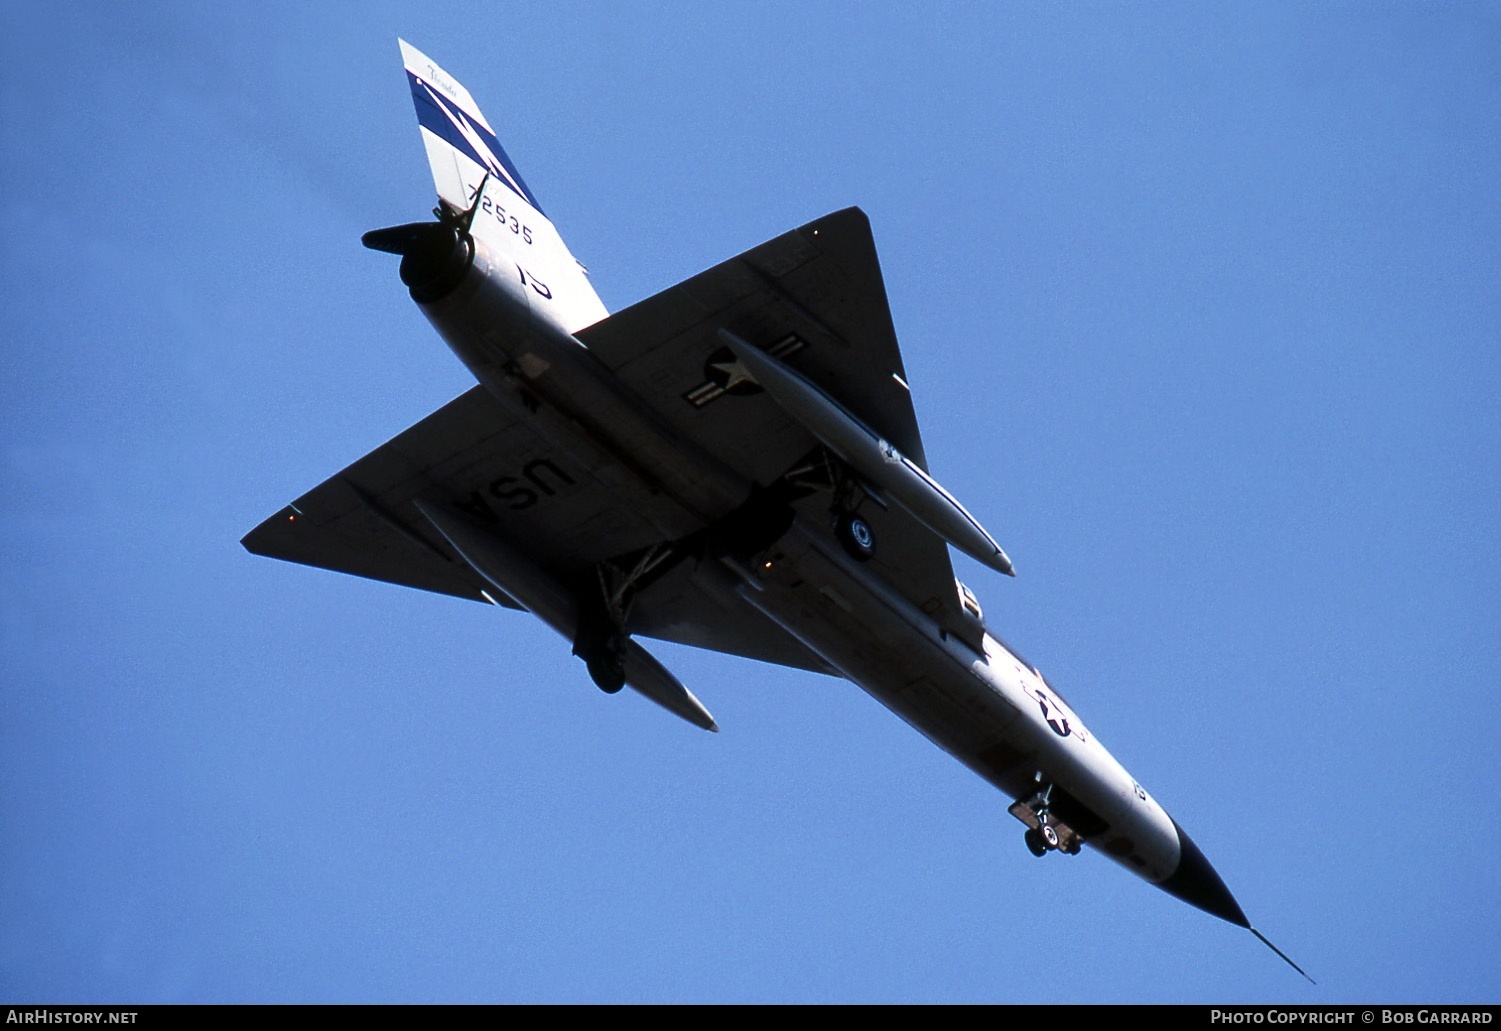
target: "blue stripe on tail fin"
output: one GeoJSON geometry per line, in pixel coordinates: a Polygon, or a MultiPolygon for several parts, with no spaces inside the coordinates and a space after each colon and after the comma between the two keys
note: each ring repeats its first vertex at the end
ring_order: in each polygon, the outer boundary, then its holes
{"type": "Polygon", "coordinates": [[[540,205],[501,146],[495,134],[415,73],[408,69],[407,73],[420,125],[477,163],[538,211],[542,212],[540,205]]]}

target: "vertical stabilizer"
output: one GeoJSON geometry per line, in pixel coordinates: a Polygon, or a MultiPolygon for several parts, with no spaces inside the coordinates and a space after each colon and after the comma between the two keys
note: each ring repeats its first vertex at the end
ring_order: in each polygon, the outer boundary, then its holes
{"type": "Polygon", "coordinates": [[[596,322],[608,314],[588,280],[584,267],[574,258],[497,139],[496,133],[467,90],[438,65],[404,40],[399,42],[434,183],[442,206],[459,213],[477,205],[470,233],[490,251],[513,262],[533,301],[534,308],[571,333],[596,322]]]}

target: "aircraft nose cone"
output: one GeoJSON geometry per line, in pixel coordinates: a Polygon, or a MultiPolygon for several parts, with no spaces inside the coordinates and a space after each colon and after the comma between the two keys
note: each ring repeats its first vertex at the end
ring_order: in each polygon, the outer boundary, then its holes
{"type": "Polygon", "coordinates": [[[1180,845],[1180,859],[1176,871],[1158,886],[1172,895],[1210,914],[1244,928],[1249,928],[1250,924],[1239,905],[1216,871],[1183,829],[1173,821],[1180,845]]]}

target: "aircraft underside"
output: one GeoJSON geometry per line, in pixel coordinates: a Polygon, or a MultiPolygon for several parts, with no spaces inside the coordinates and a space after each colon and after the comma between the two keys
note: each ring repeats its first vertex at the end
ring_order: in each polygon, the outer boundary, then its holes
{"type": "Polygon", "coordinates": [[[1011,560],[974,516],[930,475],[868,221],[853,207],[809,223],[610,316],[466,91],[417,50],[401,44],[438,195],[437,219],[366,233],[365,245],[401,256],[400,275],[412,298],[479,385],[267,519],[243,540],[252,552],[531,612],[564,637],[601,690],[614,694],[627,685],[699,728],[718,730],[707,708],[637,640],[653,637],[849,679],[1005,794],[1030,852],[1076,854],[1086,845],[1174,895],[1230,922],[1250,927],[1237,903],[1190,839],[1097,740],[1041,675],[987,629],[976,596],[955,579],[948,549],[956,547],[994,571],[1014,576],[1011,560]]]}

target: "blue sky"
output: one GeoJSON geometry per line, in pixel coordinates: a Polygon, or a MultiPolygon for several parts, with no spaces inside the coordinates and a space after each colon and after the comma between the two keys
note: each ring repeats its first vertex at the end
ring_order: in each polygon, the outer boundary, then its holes
{"type": "Polygon", "coordinates": [[[55,13],[3,8],[0,298],[0,1001],[1496,1001],[1501,995],[1501,778],[1497,778],[1501,255],[1501,17],[1488,5],[471,5],[74,5],[55,13]],[[396,47],[402,34],[467,84],[609,306],[617,309],[827,211],[858,203],[871,217],[932,469],[1000,538],[1021,573],[1013,582],[955,556],[994,624],[1066,692],[1093,730],[1196,838],[1258,926],[1322,982],[1311,988],[1248,935],[1173,900],[1097,856],[1031,858],[1003,798],[849,684],[716,655],[656,649],[719,718],[721,735],[697,732],[632,695],[602,696],[560,638],[526,616],[248,556],[237,539],[267,515],[472,383],[404,294],[391,259],[359,248],[361,231],[425,216],[432,192],[396,47]]]}

